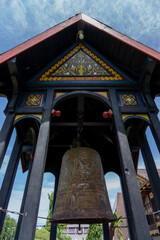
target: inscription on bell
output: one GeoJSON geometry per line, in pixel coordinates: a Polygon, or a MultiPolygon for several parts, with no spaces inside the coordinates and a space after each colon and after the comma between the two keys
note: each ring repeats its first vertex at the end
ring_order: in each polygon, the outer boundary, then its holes
{"type": "Polygon", "coordinates": [[[53,216],[52,217],[53,221],[67,223],[99,223],[106,222],[114,220],[114,216],[111,210],[105,183],[103,171],[99,154],[94,150],[89,148],[83,147],[78,147],[67,151],[63,156],[61,169],[59,181],[57,194],[53,216]]]}

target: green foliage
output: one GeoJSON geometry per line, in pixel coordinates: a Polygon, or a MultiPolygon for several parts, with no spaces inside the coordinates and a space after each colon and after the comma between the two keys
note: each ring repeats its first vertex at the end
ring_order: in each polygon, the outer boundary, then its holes
{"type": "Polygon", "coordinates": [[[57,227],[57,233],[56,240],[71,240],[73,239],[69,236],[65,236],[67,235],[63,233],[63,229],[59,227],[57,227]]]}
{"type": "Polygon", "coordinates": [[[86,240],[101,240],[102,238],[102,232],[103,234],[102,225],[100,224],[91,224],[88,229],[87,234],[86,240]]]}
{"type": "Polygon", "coordinates": [[[7,215],[6,215],[2,231],[1,236],[0,234],[0,239],[3,240],[6,238],[7,239],[12,239],[10,240],[14,239],[16,230],[17,223],[15,219],[9,217],[11,216],[7,215]]]}
{"type": "MultiPolygon", "coordinates": [[[[44,228],[42,229],[37,229],[36,231],[35,240],[49,240],[50,238],[50,232],[48,231],[44,228]]],[[[61,225],[58,229],[57,227],[57,235],[56,240],[71,240],[71,237],[67,237],[63,232],[63,229],[61,225]]]]}
{"type": "Polygon", "coordinates": [[[119,240],[123,240],[123,233],[120,226],[120,223],[123,223],[122,216],[119,216],[119,218],[117,212],[114,213],[114,214],[116,218],[116,222],[115,220],[113,227],[113,230],[117,229],[117,236],[119,240]]]}
{"type": "MultiPolygon", "coordinates": [[[[64,230],[65,227],[66,229],[66,224],[58,224],[57,227],[57,235],[56,240],[71,240],[71,237],[67,237],[65,233],[64,235],[63,229],[64,230]]],[[[49,203],[49,213],[47,217],[47,218],[51,218],[52,217],[53,201],[54,194],[52,191],[51,195],[49,194],[48,193],[49,203]]],[[[49,233],[50,231],[51,225],[48,219],[47,220],[45,228],[49,233]]]]}
{"type": "Polygon", "coordinates": [[[37,229],[36,232],[35,236],[35,240],[49,240],[50,236],[50,234],[47,230],[43,228],[44,229],[37,229]]]}
{"type": "MultiPolygon", "coordinates": [[[[49,202],[49,213],[47,217],[47,218],[51,218],[52,216],[53,202],[54,192],[52,192],[50,196],[50,194],[48,194],[49,202]]],[[[45,228],[47,231],[50,231],[50,225],[51,225],[48,219],[47,220],[45,228]]]]}

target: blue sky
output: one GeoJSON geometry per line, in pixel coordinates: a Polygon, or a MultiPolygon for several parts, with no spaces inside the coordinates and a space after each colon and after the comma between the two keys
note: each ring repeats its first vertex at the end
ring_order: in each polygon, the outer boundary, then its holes
{"type": "Polygon", "coordinates": [[[78,0],[29,0],[26,1],[22,0],[0,0],[0,53],[1,53],[17,45],[59,23],[78,13],[82,12],[108,25],[116,30],[133,38],[157,50],[160,51],[160,44],[159,46],[160,38],[160,1],[158,0],[118,0],[81,0],[81,4],[78,0]]]}
{"type": "MultiPolygon", "coordinates": [[[[112,0],[81,0],[81,2],[76,0],[29,0],[0,0],[0,54],[29,39],[63,21],[81,12],[100,21],[118,31],[152,48],[160,52],[160,1],[158,0],[112,0]]],[[[14,189],[10,203],[9,209],[19,211],[25,180],[28,173],[22,174],[21,165],[19,164],[18,172],[14,186],[14,189]]],[[[47,174],[45,174],[43,188],[40,211],[39,216],[46,216],[48,209],[48,199],[47,194],[53,190],[54,182],[54,178],[47,174]]],[[[107,187],[108,187],[111,204],[113,205],[117,191],[120,191],[120,184],[118,178],[113,174],[107,176],[107,187]]],[[[4,163],[0,171],[0,186],[2,181],[14,140],[15,136],[15,132],[14,131],[11,143],[9,145],[4,163]]],[[[147,137],[148,136],[154,155],[157,167],[160,167],[160,163],[159,155],[151,135],[148,131],[147,137]]],[[[3,111],[6,103],[4,99],[0,99],[0,128],[4,119],[3,111]]],[[[139,167],[143,167],[143,163],[140,156],[139,167]]],[[[38,224],[45,223],[41,219],[38,224]]],[[[160,105],[158,99],[156,104],[160,105]]]]}

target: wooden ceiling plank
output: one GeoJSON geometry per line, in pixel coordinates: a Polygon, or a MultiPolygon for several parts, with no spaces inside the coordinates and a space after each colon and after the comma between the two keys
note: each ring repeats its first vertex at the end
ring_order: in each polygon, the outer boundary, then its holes
{"type": "Polygon", "coordinates": [[[38,35],[17,46],[10,50],[0,55],[0,64],[14,57],[23,52],[36,45],[45,40],[58,33],[64,29],[76,23],[81,20],[81,14],[79,14],[75,16],[53,27],[38,35]]]}
{"type": "Polygon", "coordinates": [[[100,30],[101,30],[119,40],[136,49],[160,61],[160,53],[153,49],[146,46],[139,42],[119,32],[104,24],[84,14],[82,14],[82,20],[87,21],[85,22],[89,23],[100,30]]]}

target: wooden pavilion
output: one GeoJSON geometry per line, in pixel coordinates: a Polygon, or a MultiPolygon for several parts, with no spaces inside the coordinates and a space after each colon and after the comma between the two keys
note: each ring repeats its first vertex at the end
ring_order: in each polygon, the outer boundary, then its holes
{"type": "MultiPolygon", "coordinates": [[[[157,210],[156,202],[153,194],[147,173],[145,169],[137,169],[137,177],[139,189],[140,190],[144,208],[148,223],[149,227],[150,234],[153,240],[156,240],[160,238],[160,214],[157,210]]],[[[118,192],[120,193],[117,193],[117,197],[115,203],[115,207],[114,211],[117,212],[117,216],[122,216],[122,222],[120,223],[120,227],[123,234],[123,238],[124,240],[128,240],[129,238],[128,226],[125,211],[122,193],[118,192]]],[[[115,240],[119,240],[117,228],[114,232],[113,229],[113,223],[111,223],[110,228],[110,238],[115,240]]],[[[157,169],[159,175],[160,177],[160,169],[157,169]]]]}
{"type": "MultiPolygon", "coordinates": [[[[6,210],[10,198],[20,156],[24,171],[28,171],[28,176],[21,208],[23,215],[19,217],[15,240],[34,240],[43,176],[44,172],[52,172],[56,178],[55,193],[57,189],[62,156],[70,146],[77,133],[83,132],[83,138],[87,144],[98,152],[101,158],[104,173],[112,171],[119,175],[121,181],[131,240],[147,240],[151,239],[140,193],[136,177],[136,170],[139,151],[141,149],[152,189],[155,198],[157,210],[160,210],[160,203],[159,178],[152,154],[145,136],[145,130],[149,125],[160,152],[160,124],[157,116],[158,110],[154,102],[154,97],[160,93],[160,54],[152,49],[116,31],[104,24],[83,14],[79,14],[59,24],[35,37],[0,55],[0,95],[8,98],[8,104],[5,110],[6,118],[0,133],[0,165],[2,164],[13,129],[16,128],[17,136],[1,188],[0,195],[0,207],[6,210]]],[[[104,239],[109,239],[108,224],[103,224],[104,239]]],[[[50,239],[56,239],[56,226],[52,226],[50,239]]],[[[5,213],[0,211],[0,230],[2,229],[5,213]]]]}

